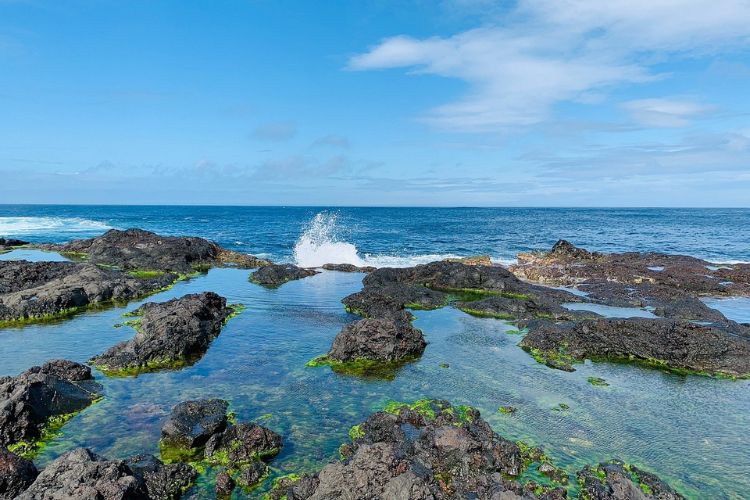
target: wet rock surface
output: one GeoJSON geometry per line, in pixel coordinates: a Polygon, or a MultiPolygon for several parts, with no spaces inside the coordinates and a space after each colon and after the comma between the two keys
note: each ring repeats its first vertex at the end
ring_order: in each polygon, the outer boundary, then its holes
{"type": "Polygon", "coordinates": [[[675,491],[667,484],[654,474],[644,471],[633,465],[629,465],[617,460],[612,460],[594,467],[587,466],[577,474],[580,486],[579,497],[594,500],[639,500],[643,499],[680,500],[685,498],[675,491]]]}
{"type": "Polygon", "coordinates": [[[34,451],[34,442],[41,438],[44,430],[49,427],[51,419],[57,424],[62,425],[66,417],[87,407],[100,397],[101,386],[93,380],[90,369],[86,365],[64,360],[55,360],[30,369],[16,377],[0,377],[0,445],[28,452],[34,451]]]}
{"type": "Polygon", "coordinates": [[[163,425],[161,442],[162,458],[169,462],[200,461],[216,466],[223,466],[232,481],[222,480],[222,489],[232,489],[234,481],[249,487],[260,481],[267,473],[266,461],[278,454],[282,446],[282,437],[269,429],[254,423],[231,423],[227,415],[228,402],[218,399],[187,401],[175,406],[169,418],[163,425]]]}
{"type": "Polygon", "coordinates": [[[603,319],[561,323],[541,322],[532,328],[519,345],[534,354],[537,359],[557,368],[572,370],[572,363],[587,358],[637,361],[656,366],[734,377],[750,377],[750,328],[731,322],[721,327],[664,319],[629,318],[625,319],[603,319]]]}
{"type": "Polygon", "coordinates": [[[18,456],[10,452],[4,447],[0,445],[0,499],[9,499],[14,498],[30,486],[38,475],[38,471],[33,462],[18,456]]]}
{"type": "Polygon", "coordinates": [[[279,482],[270,497],[323,499],[340,498],[404,498],[417,499],[440,498],[536,498],[565,499],[565,490],[561,487],[545,487],[532,482],[522,485],[516,479],[534,459],[532,455],[542,456],[541,450],[520,449],[519,445],[496,434],[475,409],[450,405],[444,401],[422,401],[409,405],[394,405],[386,411],[373,414],[350,432],[353,441],[340,449],[343,459],[328,465],[315,475],[306,475],[298,479],[279,482]]]}
{"type": "Polygon", "coordinates": [[[251,281],[258,284],[271,287],[279,286],[290,281],[306,278],[318,274],[318,272],[310,269],[301,268],[291,264],[272,264],[261,267],[251,275],[251,281]]]}
{"type": "Polygon", "coordinates": [[[83,258],[92,263],[116,266],[124,270],[150,270],[183,273],[187,273],[216,266],[232,266],[244,268],[255,268],[270,263],[254,256],[224,249],[215,243],[202,238],[194,237],[162,236],[152,232],[139,229],[129,229],[124,231],[113,229],[100,236],[91,239],[77,240],[61,245],[39,245],[39,247],[60,252],[73,257],[83,258]]]}
{"type": "Polygon", "coordinates": [[[130,315],[141,316],[135,323],[137,332],[133,339],[117,344],[101,355],[92,358],[91,362],[106,373],[134,374],[146,371],[177,367],[194,362],[205,354],[213,340],[218,336],[225,321],[233,313],[233,309],[227,306],[226,299],[212,292],[206,292],[198,294],[191,294],[162,303],[146,303],[130,315]]]}
{"type": "Polygon", "coordinates": [[[181,494],[198,476],[191,466],[181,464],[177,465],[165,465],[153,457],[147,456],[134,457],[128,461],[116,460],[108,460],[84,448],[78,448],[62,455],[46,467],[28,489],[17,498],[25,500],[58,499],[90,499],[113,500],[138,499],[168,499],[179,498],[181,494]]]}
{"type": "Polygon", "coordinates": [[[172,284],[178,276],[169,274],[147,279],[138,279],[125,273],[89,264],[65,262],[0,261],[0,323],[21,322],[50,319],[90,307],[121,301],[127,301],[141,297],[172,284]]]}
{"type": "Polygon", "coordinates": [[[372,266],[358,266],[351,264],[335,264],[330,263],[322,265],[322,268],[326,270],[344,272],[353,272],[368,273],[374,271],[376,268],[372,266]]]}
{"type": "Polygon", "coordinates": [[[17,247],[28,245],[29,243],[25,241],[11,238],[0,238],[0,254],[11,250],[17,247]]]}

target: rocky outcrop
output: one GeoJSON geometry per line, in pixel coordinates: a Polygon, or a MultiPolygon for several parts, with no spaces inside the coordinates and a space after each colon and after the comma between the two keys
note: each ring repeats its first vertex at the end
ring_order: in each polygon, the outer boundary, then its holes
{"type": "Polygon", "coordinates": [[[368,273],[374,271],[376,268],[372,266],[358,266],[351,264],[335,264],[330,263],[322,265],[322,268],[326,270],[342,272],[353,272],[368,273]]]}
{"type": "Polygon", "coordinates": [[[259,481],[267,474],[267,466],[264,461],[278,454],[282,446],[282,438],[271,430],[253,423],[230,423],[227,415],[228,403],[221,399],[206,400],[186,401],[175,406],[169,418],[162,427],[161,449],[163,458],[169,462],[192,461],[203,461],[212,465],[225,467],[228,474],[235,476],[238,482],[246,486],[251,486],[259,481]]]}
{"type": "Polygon", "coordinates": [[[318,274],[318,272],[310,269],[301,268],[291,264],[272,264],[261,267],[251,275],[251,281],[258,284],[270,287],[274,287],[279,286],[290,281],[302,279],[318,274]]]}
{"type": "Polygon", "coordinates": [[[740,264],[717,265],[690,256],[632,252],[607,254],[588,251],[577,247],[565,240],[560,240],[547,252],[522,253],[518,255],[518,263],[510,268],[517,276],[534,281],[569,286],[590,282],[594,283],[613,282],[636,286],[643,284],[656,285],[695,295],[750,295],[749,266],[740,264]]]}
{"type": "Polygon", "coordinates": [[[345,297],[342,301],[348,311],[366,317],[379,318],[392,316],[405,308],[420,309],[435,309],[447,305],[448,297],[445,293],[429,289],[422,286],[400,283],[382,285],[366,286],[360,291],[345,297]]]}
{"type": "Polygon", "coordinates": [[[667,484],[654,474],[644,471],[633,465],[626,464],[618,460],[612,460],[594,467],[587,466],[577,474],[580,488],[578,498],[584,498],[596,500],[644,500],[648,499],[669,500],[683,500],[683,496],[676,492],[667,484]]]}
{"type": "Polygon", "coordinates": [[[12,250],[17,247],[28,245],[28,242],[21,240],[9,238],[0,238],[0,253],[4,253],[8,251],[12,250]]]}
{"type": "Polygon", "coordinates": [[[108,374],[120,374],[125,375],[162,369],[175,368],[193,363],[204,355],[211,343],[219,334],[224,323],[234,311],[226,305],[226,299],[212,292],[206,292],[199,294],[191,294],[162,303],[146,303],[131,314],[141,318],[135,324],[137,332],[134,339],[117,344],[101,355],[92,358],[91,362],[98,368],[108,374]]]}
{"type": "Polygon", "coordinates": [[[533,326],[519,345],[530,352],[540,361],[554,367],[573,371],[572,363],[588,358],[636,361],[659,367],[730,377],[750,377],[750,328],[732,322],[720,327],[666,319],[629,318],[625,319],[603,319],[561,323],[543,322],[533,326]]]}
{"type": "Polygon", "coordinates": [[[163,236],[152,232],[139,229],[129,229],[124,231],[113,229],[100,236],[91,239],[77,240],[61,245],[40,245],[45,249],[57,251],[74,258],[83,259],[92,263],[118,267],[124,270],[145,270],[186,273],[218,266],[231,266],[245,268],[255,268],[268,264],[268,261],[249,255],[224,249],[215,243],[202,238],[192,237],[163,236]]]}
{"type": "Polygon", "coordinates": [[[31,453],[35,450],[36,442],[47,432],[57,429],[73,414],[85,408],[101,397],[101,388],[93,379],[89,367],[74,362],[63,360],[55,360],[30,369],[16,377],[0,377],[0,445],[24,453],[31,453]]]}
{"type": "Polygon", "coordinates": [[[140,279],[115,270],[105,269],[95,265],[63,262],[0,261],[0,325],[45,320],[62,316],[94,306],[135,299],[149,294],[173,283],[177,276],[168,274],[146,279],[140,279]]]}
{"type": "Polygon", "coordinates": [[[0,499],[9,499],[14,498],[28,488],[33,482],[38,474],[38,470],[31,461],[18,456],[10,452],[0,445],[0,499]]]}
{"type": "Polygon", "coordinates": [[[456,262],[468,265],[472,265],[491,266],[492,264],[491,257],[488,255],[478,255],[474,256],[461,257],[449,258],[443,260],[446,262],[456,262]]]}
{"type": "Polygon", "coordinates": [[[63,455],[46,467],[28,489],[17,498],[24,500],[63,499],[79,499],[123,500],[128,499],[170,499],[179,498],[184,490],[194,481],[197,475],[194,469],[186,464],[164,465],[153,457],[136,456],[128,461],[108,460],[84,448],[78,448],[63,455]]]}
{"type": "Polygon", "coordinates": [[[451,405],[444,401],[423,401],[410,405],[392,404],[383,412],[376,413],[350,431],[352,442],[341,447],[342,461],[329,464],[315,475],[306,475],[296,480],[280,481],[270,497],[302,499],[385,498],[434,499],[453,498],[528,498],[563,499],[566,495],[563,487],[549,488],[530,482],[523,486],[517,479],[529,464],[544,457],[541,451],[529,449],[497,435],[475,409],[451,405]]]}

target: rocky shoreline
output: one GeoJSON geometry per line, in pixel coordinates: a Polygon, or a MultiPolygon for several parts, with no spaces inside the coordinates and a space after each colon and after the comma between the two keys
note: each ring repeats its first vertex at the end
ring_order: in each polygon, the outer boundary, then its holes
{"type": "MultiPolygon", "coordinates": [[[[750,296],[750,265],[717,266],[692,257],[647,253],[604,254],[585,250],[561,240],[550,251],[519,255],[518,263],[508,268],[492,264],[487,257],[448,260],[406,268],[361,268],[347,264],[327,264],[323,270],[365,273],[362,289],[342,299],[346,310],[359,316],[341,329],[328,352],[308,362],[311,368],[324,365],[344,375],[393,379],[402,365],[417,360],[429,346],[429,336],[414,326],[412,311],[454,307],[472,315],[509,321],[525,333],[518,345],[543,364],[569,372],[586,359],[634,363],[675,372],[733,378],[750,378],[750,325],[733,321],[701,302],[702,297],[750,296]],[[592,311],[572,310],[570,304],[581,304],[648,309],[654,318],[606,318],[592,311]]],[[[57,359],[13,377],[0,377],[0,498],[177,498],[195,482],[203,466],[217,467],[216,497],[229,497],[236,485],[249,490],[270,475],[269,463],[282,449],[284,436],[254,422],[235,423],[227,400],[188,400],[175,406],[161,429],[161,459],[147,455],[112,461],[83,448],[68,452],[39,471],[31,460],[39,446],[74,415],[107,395],[86,365],[57,359]]],[[[616,499],[683,498],[655,475],[616,460],[586,466],[573,478],[553,465],[542,451],[497,435],[475,409],[438,400],[421,400],[410,404],[392,403],[349,431],[352,441],[341,446],[341,459],[313,474],[276,478],[269,498],[316,498],[527,498],[564,499],[574,490],[579,498],[616,499]],[[532,469],[547,478],[542,483],[523,475],[532,469]]],[[[232,252],[201,238],[162,236],[135,228],[59,245],[33,245],[71,257],[78,262],[0,261],[0,328],[65,317],[90,308],[131,301],[167,288],[176,281],[217,266],[255,269],[249,281],[271,288],[321,272],[232,252]]],[[[135,375],[187,366],[202,358],[229,318],[239,310],[214,292],[202,292],[159,303],[147,303],[131,313],[136,335],[89,360],[105,375],[135,375]]],[[[0,239],[0,251],[11,250],[27,242],[0,239]]]]}

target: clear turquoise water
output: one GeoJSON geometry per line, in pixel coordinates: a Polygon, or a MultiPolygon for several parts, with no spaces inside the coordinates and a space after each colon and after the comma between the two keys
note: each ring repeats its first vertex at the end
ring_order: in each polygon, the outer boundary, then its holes
{"type": "MultiPolygon", "coordinates": [[[[675,375],[626,365],[587,362],[571,374],[542,366],[516,346],[521,337],[506,333],[514,327],[504,321],[472,317],[452,308],[433,311],[415,311],[416,325],[423,330],[429,343],[422,359],[403,368],[393,381],[367,380],[335,374],[327,368],[305,368],[306,361],[326,351],[341,326],[355,318],[344,311],[339,299],[361,288],[362,275],[328,272],[271,290],[249,283],[247,270],[217,269],[147,300],[157,301],[210,289],[248,308],[230,321],[199,363],[180,371],[145,374],[136,378],[109,378],[96,374],[105,387],[105,399],[73,418],[37,458],[42,465],[71,448],[84,445],[106,456],[123,458],[138,452],[158,453],[159,428],[174,404],[189,398],[216,397],[228,399],[239,420],[257,420],[282,434],[285,444],[282,452],[271,464],[276,474],[314,470],[337,457],[337,447],[348,439],[348,429],[388,401],[433,397],[476,406],[497,432],[507,437],[543,445],[552,458],[572,472],[587,463],[617,457],[656,472],[691,498],[743,498],[750,489],[750,438],[747,431],[750,402],[750,382],[675,375]],[[589,376],[603,377],[610,385],[596,388],[586,381],[589,376]],[[496,412],[500,405],[514,405],[518,411],[510,416],[496,412]],[[567,411],[555,411],[560,402],[571,406],[567,411]]],[[[125,307],[82,314],[64,322],[0,330],[0,375],[13,375],[53,357],[83,361],[134,334],[128,327],[114,328],[122,313],[137,307],[137,302],[125,307]]],[[[192,497],[211,498],[211,470],[191,492],[192,497]]],[[[258,496],[267,484],[246,496],[258,496]]]]}

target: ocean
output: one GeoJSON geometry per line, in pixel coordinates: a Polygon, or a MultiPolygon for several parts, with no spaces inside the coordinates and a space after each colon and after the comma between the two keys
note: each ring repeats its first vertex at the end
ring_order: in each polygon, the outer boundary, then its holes
{"type": "Polygon", "coordinates": [[[120,206],[0,205],[0,236],[55,242],[98,235],[110,228],[122,229],[136,227],[170,235],[196,235],[214,240],[225,247],[284,262],[294,262],[306,266],[345,262],[381,266],[407,266],[453,256],[488,254],[497,262],[511,262],[518,252],[549,249],[558,239],[567,239],[579,246],[598,251],[651,251],[686,254],[718,262],[750,261],[750,209],[717,209],[527,208],[375,208],[162,206],[120,206]]]}
{"type": "MultiPolygon", "coordinates": [[[[570,474],[571,494],[575,494],[575,472],[587,464],[618,458],[657,474],[689,498],[741,499],[750,492],[750,436],[747,431],[750,408],[750,381],[676,374],[629,364],[586,361],[569,374],[540,364],[517,345],[521,338],[516,326],[504,320],[473,317],[451,307],[430,311],[415,310],[415,326],[423,331],[428,345],[422,357],[400,369],[392,380],[339,375],[327,367],[307,368],[306,362],[327,351],[340,328],[359,317],[345,312],[340,299],[360,289],[363,274],[326,272],[270,290],[250,282],[247,269],[213,269],[144,300],[86,312],[60,321],[0,329],[0,376],[16,374],[55,357],[82,362],[135,334],[121,316],[142,304],[209,290],[247,308],[229,321],[203,357],[192,366],[131,377],[107,377],[95,370],[95,376],[104,388],[104,398],[71,419],[34,459],[42,467],[69,450],[83,445],[108,458],[124,458],[141,453],[159,454],[160,427],[175,404],[191,398],[226,398],[239,421],[256,421],[281,434],[285,445],[271,464],[271,477],[254,490],[237,490],[236,498],[260,498],[277,476],[315,471],[338,457],[338,447],[349,440],[349,429],[391,401],[437,398],[474,406],[501,436],[542,446],[551,460],[570,474]],[[591,376],[606,379],[608,387],[596,387],[587,382],[591,376]],[[510,416],[497,410],[507,404],[517,408],[510,416]]],[[[112,228],[140,227],[161,233],[206,236],[229,248],[302,265],[318,265],[328,262],[404,266],[451,256],[489,254],[497,262],[511,262],[519,251],[548,248],[561,237],[594,251],[633,250],[690,254],[719,262],[750,261],[750,210],[616,209],[217,207],[0,206],[0,236],[37,241],[59,241],[94,236],[112,228]]],[[[710,302],[734,320],[750,321],[750,302],[743,298],[710,302]]],[[[214,468],[208,467],[186,498],[213,498],[214,468]]],[[[54,253],[20,249],[1,255],[2,259],[64,260],[54,253]]],[[[541,479],[532,469],[522,479],[541,479]]],[[[624,314],[645,314],[640,309],[624,314]]]]}

